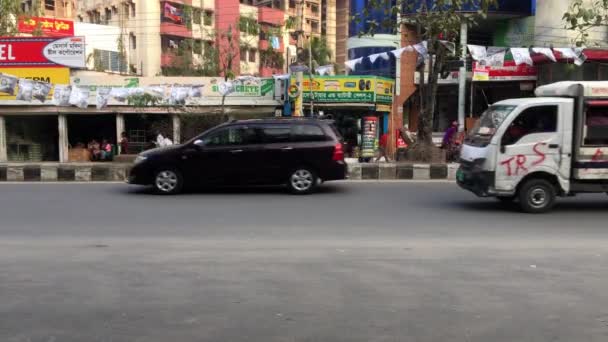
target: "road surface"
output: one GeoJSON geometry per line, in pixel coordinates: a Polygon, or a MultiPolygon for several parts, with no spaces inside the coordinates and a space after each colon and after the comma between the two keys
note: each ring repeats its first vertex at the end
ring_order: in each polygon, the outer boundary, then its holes
{"type": "Polygon", "coordinates": [[[228,190],[188,194],[172,197],[157,196],[137,187],[119,184],[0,184],[0,342],[90,341],[94,342],[269,341],[598,341],[608,341],[608,195],[592,195],[562,200],[552,213],[545,215],[524,215],[491,199],[478,199],[450,183],[398,182],[377,183],[348,182],[325,186],[320,193],[310,196],[290,196],[278,189],[228,190]]]}

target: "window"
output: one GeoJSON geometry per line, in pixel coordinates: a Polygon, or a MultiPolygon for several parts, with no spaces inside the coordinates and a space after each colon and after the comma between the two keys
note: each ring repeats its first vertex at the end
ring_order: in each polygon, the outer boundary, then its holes
{"type": "Polygon", "coordinates": [[[296,7],[296,3],[295,0],[289,0],[289,8],[294,8],[296,7]]]}
{"type": "Polygon", "coordinates": [[[105,23],[108,24],[108,23],[111,19],[112,18],[112,14],[111,9],[107,8],[105,10],[105,23]]]}
{"type": "Polygon", "coordinates": [[[45,10],[54,11],[55,9],[55,0],[44,0],[44,4],[45,10]]]}
{"type": "Polygon", "coordinates": [[[210,136],[203,139],[203,145],[213,147],[251,144],[257,144],[262,142],[260,130],[256,128],[242,126],[240,127],[232,127],[224,129],[214,133],[210,136]]]}
{"type": "Polygon", "coordinates": [[[202,12],[200,8],[194,8],[193,11],[193,23],[196,24],[201,24],[201,20],[202,12]]]}
{"type": "Polygon", "coordinates": [[[136,15],[136,10],[135,3],[131,3],[130,5],[131,13],[131,17],[135,17],[136,15]]]}
{"type": "Polygon", "coordinates": [[[528,134],[557,132],[557,106],[536,106],[524,110],[509,126],[502,139],[502,145],[512,145],[528,134]]]}
{"type": "Polygon", "coordinates": [[[254,49],[250,49],[249,52],[248,58],[249,62],[256,62],[256,50],[254,49]]]}
{"type": "Polygon", "coordinates": [[[290,137],[291,129],[289,126],[269,126],[263,128],[264,140],[265,143],[285,143],[290,141],[290,137]]]}
{"type": "Polygon", "coordinates": [[[130,45],[131,49],[135,50],[137,46],[137,40],[135,34],[131,32],[129,35],[130,43],[130,45]]]}
{"type": "Polygon", "coordinates": [[[32,10],[32,0],[24,0],[26,1],[22,1],[21,6],[22,11],[24,12],[28,12],[32,10]]]}
{"type": "Polygon", "coordinates": [[[111,7],[112,15],[118,15],[118,8],[116,6],[113,6],[111,7]]]}
{"type": "Polygon", "coordinates": [[[205,11],[204,13],[203,24],[207,26],[209,26],[213,25],[213,12],[209,11],[205,11]]]}
{"type": "Polygon", "coordinates": [[[584,145],[608,145],[608,107],[590,107],[585,114],[585,124],[584,145]]]}
{"type": "Polygon", "coordinates": [[[293,141],[298,142],[302,142],[323,141],[327,140],[327,139],[322,129],[318,126],[310,124],[297,124],[292,127],[291,133],[293,141]]]}
{"type": "Polygon", "coordinates": [[[201,55],[203,52],[203,44],[201,40],[194,40],[193,45],[193,53],[201,55]]]}
{"type": "Polygon", "coordinates": [[[247,61],[247,55],[248,49],[245,47],[241,47],[240,50],[240,59],[243,61],[247,61]]]}
{"type": "Polygon", "coordinates": [[[82,15],[78,15],[77,20],[78,18],[78,21],[82,23],[84,20],[83,16],[82,15]]]}

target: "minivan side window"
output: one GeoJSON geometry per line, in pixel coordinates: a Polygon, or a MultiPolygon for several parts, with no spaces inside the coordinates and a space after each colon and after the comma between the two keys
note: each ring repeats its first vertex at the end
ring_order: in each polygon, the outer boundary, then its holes
{"type": "Polygon", "coordinates": [[[558,107],[555,105],[549,105],[547,106],[537,106],[529,108],[520,113],[516,119],[512,122],[503,136],[502,141],[502,145],[505,146],[511,145],[516,143],[523,137],[529,134],[555,132],[557,131],[558,115],[558,107]]]}
{"type": "Polygon", "coordinates": [[[287,125],[278,125],[276,126],[264,126],[262,130],[264,135],[264,142],[269,144],[274,143],[286,143],[290,141],[291,127],[287,125]]]}
{"type": "Polygon", "coordinates": [[[291,135],[292,141],[297,142],[307,142],[324,141],[328,140],[324,132],[320,127],[316,125],[306,124],[296,124],[292,126],[291,135]]]}
{"type": "Polygon", "coordinates": [[[213,133],[209,136],[204,138],[203,141],[204,146],[214,147],[235,145],[256,144],[261,143],[261,139],[259,129],[253,127],[238,126],[234,127],[229,127],[213,133]]]}

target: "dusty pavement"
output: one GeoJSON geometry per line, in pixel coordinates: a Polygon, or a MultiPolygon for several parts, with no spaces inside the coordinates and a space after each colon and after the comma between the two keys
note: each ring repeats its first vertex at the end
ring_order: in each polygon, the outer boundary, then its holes
{"type": "Polygon", "coordinates": [[[272,189],[215,191],[171,197],[154,196],[138,188],[120,184],[0,184],[0,341],[369,341],[608,341],[608,195],[595,195],[563,200],[551,215],[525,216],[492,200],[480,200],[448,183],[412,183],[340,183],[326,187],[317,196],[291,196],[272,189]]]}

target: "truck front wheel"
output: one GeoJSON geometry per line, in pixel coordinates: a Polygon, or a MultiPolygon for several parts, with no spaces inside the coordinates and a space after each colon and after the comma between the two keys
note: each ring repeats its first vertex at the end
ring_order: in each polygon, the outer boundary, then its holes
{"type": "Polygon", "coordinates": [[[556,198],[556,190],[553,184],[544,179],[530,179],[523,184],[520,189],[518,194],[521,207],[524,212],[531,213],[543,213],[549,211],[554,206],[556,198]]]}

